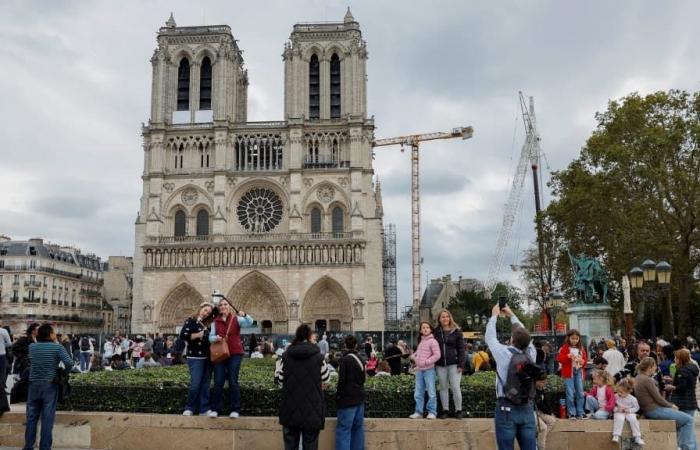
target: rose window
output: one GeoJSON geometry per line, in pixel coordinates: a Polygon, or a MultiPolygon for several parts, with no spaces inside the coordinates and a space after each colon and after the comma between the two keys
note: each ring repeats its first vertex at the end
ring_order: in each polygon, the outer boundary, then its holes
{"type": "Polygon", "coordinates": [[[238,204],[237,211],[238,219],[240,223],[247,231],[256,233],[269,232],[279,225],[282,219],[283,213],[283,206],[282,202],[277,194],[271,190],[263,188],[253,188],[243,195],[238,204]]]}

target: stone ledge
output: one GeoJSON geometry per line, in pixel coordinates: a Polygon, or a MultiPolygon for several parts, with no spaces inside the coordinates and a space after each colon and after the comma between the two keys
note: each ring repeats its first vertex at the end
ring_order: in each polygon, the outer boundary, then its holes
{"type": "MultiPolygon", "coordinates": [[[[54,449],[67,448],[106,450],[191,450],[191,442],[198,442],[197,449],[243,449],[250,450],[279,448],[282,442],[280,425],[275,417],[243,417],[238,419],[198,417],[185,417],[177,415],[164,415],[93,412],[58,412],[54,432],[54,449]]],[[[495,449],[494,423],[492,419],[439,420],[381,419],[365,419],[366,449],[396,450],[453,449],[495,449]]],[[[620,449],[610,441],[613,421],[577,421],[561,420],[556,423],[549,435],[547,449],[606,450],[620,449]]],[[[639,420],[647,448],[662,450],[676,450],[675,425],[673,421],[659,421],[639,420]]],[[[21,446],[23,442],[25,414],[19,413],[5,413],[0,420],[0,446],[21,446]]],[[[320,449],[334,449],[335,418],[328,418],[320,437],[320,449]]],[[[625,424],[624,438],[630,438],[629,425],[625,424]]]]}

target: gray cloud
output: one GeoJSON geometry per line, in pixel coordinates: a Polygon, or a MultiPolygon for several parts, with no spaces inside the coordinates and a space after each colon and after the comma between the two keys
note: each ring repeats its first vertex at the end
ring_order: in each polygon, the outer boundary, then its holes
{"type": "MultiPolygon", "coordinates": [[[[467,141],[434,141],[421,147],[424,276],[458,275],[485,278],[493,252],[506,198],[523,137],[517,114],[517,91],[534,95],[543,147],[552,170],[562,169],[576,155],[595,125],[594,113],[605,109],[608,100],[634,91],[647,92],[672,88],[697,89],[700,70],[700,32],[696,24],[700,5],[690,1],[669,3],[607,2],[601,0],[584,3],[558,2],[354,2],[350,5],[368,43],[368,110],[377,119],[377,137],[445,130],[461,125],[474,125],[474,138],[467,141]]],[[[281,120],[283,105],[282,47],[295,22],[341,20],[348,2],[311,0],[292,2],[277,0],[260,9],[259,2],[206,2],[49,2],[38,11],[32,3],[12,2],[0,6],[0,57],[4,61],[0,87],[4,95],[0,115],[3,143],[0,153],[0,232],[19,238],[40,235],[57,242],[78,245],[103,256],[133,252],[133,225],[141,192],[142,155],[139,124],[148,120],[151,70],[149,59],[155,46],[155,33],[172,10],[179,25],[229,24],[242,49],[250,77],[249,120],[281,120]]],[[[396,149],[377,151],[375,169],[383,183],[386,223],[397,223],[400,302],[410,302],[410,159],[396,149]]],[[[528,177],[523,194],[523,207],[506,255],[506,265],[517,260],[520,251],[533,239],[533,206],[531,181],[528,177]]],[[[518,277],[504,269],[502,276],[515,281],[518,277]]]]}

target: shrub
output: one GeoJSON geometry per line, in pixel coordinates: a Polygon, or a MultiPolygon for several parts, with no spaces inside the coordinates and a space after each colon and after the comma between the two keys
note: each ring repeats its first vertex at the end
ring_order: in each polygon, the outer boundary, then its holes
{"type": "MultiPolygon", "coordinates": [[[[180,414],[184,408],[189,382],[188,370],[185,365],[163,368],[94,372],[76,375],[71,378],[73,388],[70,402],[61,406],[64,409],[76,410],[180,414]]],[[[281,394],[280,389],[274,385],[274,359],[244,359],[239,378],[242,400],[242,414],[249,416],[277,416],[281,394]]],[[[414,411],[414,378],[409,375],[367,378],[366,385],[366,417],[406,417],[414,411]]],[[[495,406],[495,372],[482,372],[462,377],[463,410],[471,417],[492,417],[495,406]]],[[[557,376],[550,376],[547,388],[548,401],[555,405],[564,395],[563,383],[557,376]]],[[[325,390],[326,411],[328,416],[335,416],[336,378],[332,376],[330,386],[325,390]]],[[[229,397],[225,388],[224,399],[229,397]]]]}

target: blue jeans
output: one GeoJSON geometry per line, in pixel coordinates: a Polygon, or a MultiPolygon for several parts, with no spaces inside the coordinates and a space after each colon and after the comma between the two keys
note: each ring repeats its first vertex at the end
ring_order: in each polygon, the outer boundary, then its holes
{"type": "Polygon", "coordinates": [[[580,370],[574,370],[571,378],[564,379],[566,391],[566,400],[567,410],[569,417],[584,416],[584,396],[582,374],[580,370]]]}
{"type": "Polygon", "coordinates": [[[434,368],[426,370],[415,370],[415,388],[414,397],[416,405],[415,408],[415,412],[422,415],[424,411],[424,394],[427,388],[428,394],[428,400],[427,405],[428,413],[433,414],[437,414],[437,404],[435,380],[435,372],[434,368]]]}
{"type": "Polygon", "coordinates": [[[595,419],[605,420],[609,418],[609,413],[605,410],[599,410],[600,407],[597,398],[589,395],[585,397],[586,409],[592,414],[592,418],[595,419]]]}
{"type": "Polygon", "coordinates": [[[239,371],[241,365],[242,355],[233,355],[224,361],[214,365],[214,384],[212,404],[212,410],[221,413],[223,404],[223,387],[225,382],[228,381],[229,390],[230,408],[230,412],[240,412],[241,402],[240,389],[238,381],[239,371]]]}
{"type": "Polygon", "coordinates": [[[49,381],[30,381],[28,389],[28,398],[26,406],[26,414],[27,422],[25,432],[25,439],[24,450],[32,450],[36,440],[37,427],[40,416],[41,422],[40,450],[50,450],[52,446],[52,432],[54,424],[57,402],[57,386],[49,381]]]}
{"type": "Polygon", "coordinates": [[[190,383],[185,410],[196,412],[200,414],[205,414],[210,408],[210,398],[211,364],[208,358],[187,358],[190,375],[190,383]]]}
{"type": "Polygon", "coordinates": [[[364,450],[365,446],[364,441],[364,404],[345,408],[337,408],[337,421],[335,439],[335,450],[364,450]]]}
{"type": "Polygon", "coordinates": [[[534,410],[532,404],[517,406],[512,405],[507,401],[500,398],[497,402],[494,421],[495,425],[497,445],[498,450],[514,450],[514,440],[517,439],[519,446],[521,450],[536,450],[536,426],[534,410]]]}
{"type": "Polygon", "coordinates": [[[644,414],[648,418],[654,420],[674,420],[676,423],[678,446],[684,450],[696,450],[696,443],[694,431],[694,419],[689,415],[671,408],[659,407],[644,414]]]}
{"type": "Polygon", "coordinates": [[[88,370],[90,361],[91,355],[89,351],[80,351],[79,353],[80,367],[81,372],[84,372],[88,370]]]}

